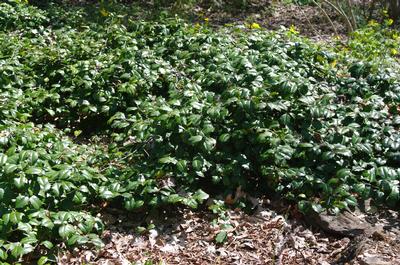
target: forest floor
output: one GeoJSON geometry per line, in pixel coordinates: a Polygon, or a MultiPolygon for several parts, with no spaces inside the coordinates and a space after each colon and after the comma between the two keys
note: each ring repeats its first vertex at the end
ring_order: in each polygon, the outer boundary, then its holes
{"type": "Polygon", "coordinates": [[[154,223],[154,228],[144,233],[136,233],[135,229],[143,220],[136,213],[128,216],[123,212],[104,212],[101,217],[105,221],[107,229],[101,237],[107,245],[99,251],[80,249],[63,254],[59,257],[60,264],[91,264],[114,265],[143,264],[307,264],[342,264],[381,265],[400,264],[400,224],[398,212],[389,210],[376,212],[373,206],[365,211],[356,211],[354,215],[347,213],[330,219],[330,223],[311,225],[312,221],[292,213],[289,207],[278,209],[276,205],[266,200],[260,200],[255,213],[249,215],[237,210],[228,211],[233,228],[229,232],[226,244],[217,244],[214,239],[220,228],[211,224],[214,217],[209,211],[192,211],[185,209],[165,212],[159,216],[147,217],[146,222],[154,223]],[[150,260],[154,263],[144,263],[150,260]]]}
{"type": "MultiPolygon", "coordinates": [[[[134,18],[149,20],[156,19],[160,16],[161,12],[166,12],[169,14],[176,14],[181,17],[192,23],[206,23],[212,27],[220,27],[226,25],[239,25],[256,23],[265,29],[276,30],[282,27],[289,28],[293,25],[303,35],[318,41],[330,41],[334,39],[338,36],[345,39],[347,34],[344,24],[336,13],[328,10],[332,24],[317,6],[309,5],[299,5],[291,3],[282,3],[282,1],[266,0],[249,0],[247,8],[242,8],[231,5],[227,7],[219,7],[208,3],[213,1],[204,1],[209,4],[201,4],[185,9],[185,11],[177,9],[171,6],[156,6],[153,1],[131,1],[127,1],[136,3],[136,9],[133,9],[132,14],[134,18]]],[[[74,0],[78,3],[84,3],[88,0],[74,0]]]]}
{"type": "Polygon", "coordinates": [[[245,10],[228,11],[203,8],[199,6],[195,8],[197,21],[206,18],[211,26],[219,26],[229,24],[257,23],[264,28],[274,30],[278,29],[282,27],[289,28],[293,25],[303,35],[319,41],[328,41],[338,36],[346,38],[346,29],[338,16],[331,12],[330,18],[334,26],[329,22],[322,12],[317,6],[288,4],[272,4],[268,1],[257,1],[257,4],[245,10]]]}

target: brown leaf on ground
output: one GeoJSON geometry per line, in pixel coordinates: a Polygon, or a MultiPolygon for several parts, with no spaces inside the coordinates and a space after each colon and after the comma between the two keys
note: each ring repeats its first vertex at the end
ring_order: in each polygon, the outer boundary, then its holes
{"type": "MultiPolygon", "coordinates": [[[[146,218],[155,224],[155,228],[144,234],[137,234],[132,229],[140,224],[129,216],[117,215],[112,216],[117,220],[109,222],[108,230],[102,236],[107,245],[99,251],[77,250],[66,253],[59,259],[59,264],[116,264],[120,265],[131,264],[143,264],[148,260],[165,264],[289,264],[340,264],[340,260],[345,260],[349,257],[348,264],[400,264],[400,233],[397,213],[388,211],[384,214],[368,216],[369,220],[384,228],[363,237],[356,242],[348,237],[339,237],[326,234],[306,225],[299,219],[286,219],[272,209],[263,208],[260,204],[255,214],[247,215],[239,211],[228,211],[233,228],[228,231],[228,238],[225,244],[217,244],[214,239],[219,229],[210,223],[214,217],[208,212],[193,212],[189,210],[181,210],[171,214],[158,215],[156,219],[146,218]]],[[[104,213],[106,220],[111,218],[104,213]]]]}

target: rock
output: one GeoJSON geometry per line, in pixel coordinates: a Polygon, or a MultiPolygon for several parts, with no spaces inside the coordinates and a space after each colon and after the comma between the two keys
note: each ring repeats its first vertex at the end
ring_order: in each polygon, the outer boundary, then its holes
{"type": "Polygon", "coordinates": [[[345,211],[337,215],[331,215],[327,213],[319,213],[314,212],[306,215],[306,219],[311,225],[316,226],[320,228],[326,232],[343,236],[350,237],[355,237],[364,234],[368,234],[372,230],[372,226],[361,216],[349,211],[345,211]]]}
{"type": "Polygon", "coordinates": [[[165,244],[164,246],[159,248],[160,250],[160,251],[169,253],[173,253],[175,254],[179,252],[179,247],[176,245],[169,244],[165,244]]]}
{"type": "Polygon", "coordinates": [[[386,240],[386,236],[383,232],[381,229],[381,231],[377,230],[378,231],[374,231],[372,235],[373,240],[380,241],[384,241],[386,240]]]}
{"type": "Polygon", "coordinates": [[[393,263],[384,260],[381,256],[380,258],[379,255],[366,254],[361,257],[360,256],[359,263],[362,265],[390,265],[393,263]]]}
{"type": "Polygon", "coordinates": [[[329,265],[331,264],[326,261],[321,261],[317,264],[322,265],[329,265]]]}

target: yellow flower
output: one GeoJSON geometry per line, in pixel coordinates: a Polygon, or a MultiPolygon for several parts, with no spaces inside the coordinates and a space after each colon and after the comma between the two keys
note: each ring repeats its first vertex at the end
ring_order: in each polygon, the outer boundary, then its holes
{"type": "Polygon", "coordinates": [[[252,23],[250,26],[251,29],[261,29],[261,26],[257,23],[252,23]]]}
{"type": "Polygon", "coordinates": [[[297,34],[300,32],[298,31],[297,31],[296,27],[293,25],[291,25],[289,29],[289,32],[293,34],[297,34]]]}
{"type": "Polygon", "coordinates": [[[378,22],[374,20],[370,20],[368,23],[368,25],[374,27],[379,25],[379,23],[378,22]]]}
{"type": "Polygon", "coordinates": [[[204,20],[207,24],[209,22],[209,18],[205,17],[207,18],[204,18],[204,20]]]}
{"type": "Polygon", "coordinates": [[[103,8],[101,9],[100,10],[100,14],[104,17],[105,17],[109,16],[109,12],[103,8]]]}
{"type": "Polygon", "coordinates": [[[385,21],[387,26],[389,26],[393,24],[394,23],[393,19],[389,19],[385,21]]]}
{"type": "Polygon", "coordinates": [[[397,56],[398,52],[396,49],[392,48],[390,52],[391,52],[391,55],[395,56],[396,54],[397,56]]]}

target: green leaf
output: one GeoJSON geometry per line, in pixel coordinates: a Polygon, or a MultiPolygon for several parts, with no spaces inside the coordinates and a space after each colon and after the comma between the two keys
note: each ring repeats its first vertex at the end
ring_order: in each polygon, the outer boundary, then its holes
{"type": "Polygon", "coordinates": [[[48,179],[49,178],[43,177],[38,177],[37,180],[40,186],[41,190],[41,192],[45,192],[51,189],[51,185],[48,179]]]}
{"type": "Polygon", "coordinates": [[[14,178],[14,185],[19,189],[23,188],[27,182],[27,181],[26,177],[22,176],[21,176],[17,178],[14,178]]]}
{"type": "Polygon", "coordinates": [[[181,173],[182,171],[182,173],[187,171],[187,161],[185,160],[179,160],[177,163],[177,168],[181,173]]]}
{"type": "Polygon", "coordinates": [[[338,170],[336,174],[337,177],[340,178],[344,178],[351,175],[351,171],[348,169],[344,168],[339,170],[338,170]]]}
{"type": "Polygon", "coordinates": [[[198,202],[193,198],[189,198],[191,197],[187,198],[186,198],[182,201],[184,205],[186,205],[194,209],[196,209],[198,206],[198,202]]]}
{"type": "Polygon", "coordinates": [[[144,205],[144,201],[140,200],[136,200],[132,198],[133,199],[127,200],[125,202],[125,208],[128,210],[134,210],[139,208],[143,206],[144,205]]]}
{"type": "Polygon", "coordinates": [[[217,234],[215,239],[217,243],[221,243],[219,244],[226,242],[227,238],[227,232],[224,230],[221,231],[217,234]]]}
{"type": "Polygon", "coordinates": [[[346,147],[342,145],[336,145],[333,150],[334,153],[337,154],[348,157],[351,157],[352,155],[352,154],[349,148],[346,147]]]}
{"type": "MultiPolygon", "coordinates": [[[[30,236],[29,236],[22,238],[20,242],[25,245],[28,244],[33,245],[37,243],[38,242],[38,238],[37,240],[36,236],[32,235],[30,236]]],[[[27,233],[30,233],[32,231],[32,227],[30,225],[29,228],[21,229],[20,228],[20,224],[19,226],[19,230],[23,231],[27,233]]]]}
{"type": "Polygon", "coordinates": [[[46,241],[41,242],[41,246],[42,245],[48,249],[52,249],[53,247],[53,243],[49,241],[46,240],[46,241]]]}
{"type": "Polygon", "coordinates": [[[189,138],[189,143],[193,145],[199,142],[203,139],[203,137],[199,135],[195,135],[197,136],[193,136],[189,138]]]}
{"type": "Polygon", "coordinates": [[[23,216],[23,214],[19,212],[14,211],[9,214],[9,221],[13,224],[18,224],[21,220],[23,216]]]}
{"type": "Polygon", "coordinates": [[[4,166],[7,162],[8,158],[8,156],[2,153],[0,153],[0,166],[4,166]]]}
{"type": "Polygon", "coordinates": [[[399,187],[395,185],[392,185],[390,195],[389,193],[388,200],[389,202],[396,203],[400,201],[399,187]]]}
{"type": "Polygon", "coordinates": [[[204,144],[204,146],[205,150],[210,151],[211,151],[215,148],[216,144],[216,140],[212,138],[206,138],[206,139],[203,144],[204,144]]]}
{"type": "Polygon", "coordinates": [[[199,171],[202,169],[203,165],[203,161],[200,159],[194,159],[192,163],[192,165],[194,169],[194,170],[199,171]]]}
{"type": "Polygon", "coordinates": [[[262,143],[267,143],[270,139],[272,136],[272,135],[271,131],[268,130],[263,132],[257,135],[257,142],[262,143]]]}
{"type": "Polygon", "coordinates": [[[114,197],[115,197],[116,194],[115,194],[111,191],[107,189],[108,188],[103,186],[101,187],[100,187],[98,192],[100,197],[106,200],[108,200],[114,197]]]}
{"type": "Polygon", "coordinates": [[[28,160],[29,160],[31,165],[35,164],[37,162],[38,158],[38,153],[34,151],[30,151],[29,153],[28,160]]]}
{"type": "Polygon", "coordinates": [[[316,203],[312,203],[311,208],[312,206],[312,208],[315,212],[320,213],[324,211],[324,209],[321,205],[316,203]]]}
{"type": "Polygon", "coordinates": [[[282,124],[287,126],[291,125],[291,120],[292,120],[289,114],[284,114],[280,117],[280,122],[281,120],[282,124]]]}
{"type": "Polygon", "coordinates": [[[14,172],[18,169],[18,166],[13,164],[6,164],[4,167],[5,172],[6,174],[10,174],[14,172]]]}
{"type": "Polygon", "coordinates": [[[167,201],[170,203],[175,204],[182,201],[183,199],[182,197],[177,194],[171,194],[170,196],[169,194],[167,201]]]}
{"type": "Polygon", "coordinates": [[[345,199],[345,200],[348,205],[352,206],[356,206],[358,204],[356,198],[353,196],[351,196],[345,199]]]}
{"type": "Polygon", "coordinates": [[[28,205],[29,201],[29,197],[21,195],[19,195],[16,199],[15,203],[15,207],[18,208],[23,208],[28,205]]]}
{"type": "Polygon", "coordinates": [[[39,175],[43,174],[43,173],[42,169],[35,167],[30,167],[26,170],[25,171],[26,174],[35,175],[39,175]]]}
{"type": "Polygon", "coordinates": [[[6,261],[7,260],[8,256],[7,252],[0,248],[0,260],[6,261]]]}
{"type": "Polygon", "coordinates": [[[41,208],[42,205],[42,201],[36,196],[34,195],[30,197],[29,200],[29,201],[34,208],[38,210],[41,208]]]}
{"type": "Polygon", "coordinates": [[[2,220],[5,226],[6,225],[10,222],[10,214],[3,214],[2,219],[2,220]]]}
{"type": "Polygon", "coordinates": [[[166,156],[164,157],[160,159],[159,158],[159,163],[164,164],[176,164],[178,162],[175,158],[168,156],[166,156]]]}
{"type": "Polygon", "coordinates": [[[74,193],[73,202],[79,205],[86,201],[86,199],[81,192],[77,191],[74,193]]]}
{"type": "Polygon", "coordinates": [[[76,233],[76,232],[75,228],[71,225],[70,224],[67,224],[60,226],[58,232],[61,238],[66,239],[70,237],[72,235],[76,233]]]}
{"type": "Polygon", "coordinates": [[[56,114],[54,110],[46,108],[46,110],[49,115],[53,117],[54,115],[55,117],[55,113],[56,114]]]}
{"type": "Polygon", "coordinates": [[[45,265],[49,260],[47,256],[43,256],[37,261],[37,265],[45,265]]]}
{"type": "Polygon", "coordinates": [[[314,145],[310,143],[301,143],[300,142],[299,147],[304,148],[310,148],[314,147],[314,145]]]}
{"type": "Polygon", "coordinates": [[[67,243],[67,245],[71,246],[72,245],[76,244],[79,239],[81,236],[76,234],[72,235],[72,236],[68,238],[67,243]]]}
{"type": "Polygon", "coordinates": [[[209,195],[203,191],[199,189],[200,190],[197,190],[195,194],[193,196],[194,198],[200,202],[201,202],[209,198],[209,195]]]}
{"type": "Polygon", "coordinates": [[[44,217],[41,222],[41,225],[47,228],[52,229],[54,226],[54,224],[50,218],[46,217],[44,217]]]}
{"type": "Polygon", "coordinates": [[[22,245],[19,243],[12,245],[11,250],[11,254],[14,258],[18,258],[22,257],[24,253],[24,249],[22,245]]]}
{"type": "Polygon", "coordinates": [[[100,238],[99,238],[96,234],[94,238],[93,236],[90,240],[90,243],[94,245],[97,249],[103,248],[104,246],[104,244],[100,238]]]}
{"type": "Polygon", "coordinates": [[[219,137],[219,141],[223,143],[227,142],[230,138],[230,134],[226,133],[224,134],[223,134],[219,137]]]}

